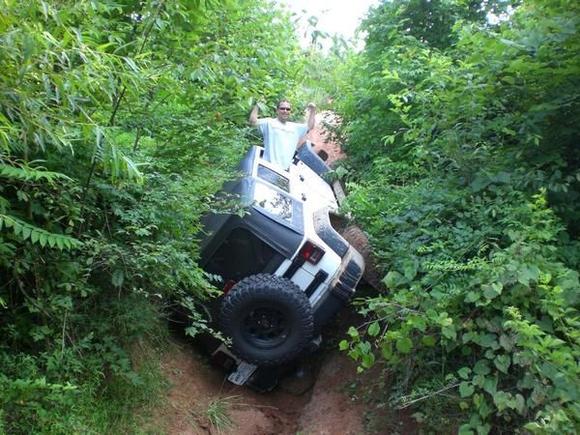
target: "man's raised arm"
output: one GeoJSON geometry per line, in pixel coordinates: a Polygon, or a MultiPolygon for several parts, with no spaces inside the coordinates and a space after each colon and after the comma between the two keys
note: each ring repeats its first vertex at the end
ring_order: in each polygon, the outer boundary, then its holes
{"type": "Polygon", "coordinates": [[[307,126],[309,131],[313,129],[315,125],[316,105],[312,102],[307,105],[308,112],[309,112],[307,116],[307,126]]]}
{"type": "Polygon", "coordinates": [[[258,114],[259,108],[257,104],[255,104],[252,109],[249,116],[248,123],[252,126],[256,126],[258,122],[258,114]]]}

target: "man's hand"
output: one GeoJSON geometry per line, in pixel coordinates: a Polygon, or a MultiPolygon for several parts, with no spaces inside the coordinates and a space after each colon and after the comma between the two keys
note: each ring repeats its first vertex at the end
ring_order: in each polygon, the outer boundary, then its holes
{"type": "Polygon", "coordinates": [[[308,103],[307,108],[309,112],[307,119],[307,126],[309,131],[313,129],[315,125],[316,105],[312,102],[308,103]]]}
{"type": "Polygon", "coordinates": [[[256,102],[253,107],[250,114],[248,121],[248,123],[252,126],[256,126],[258,122],[259,103],[257,102],[256,102]]]}

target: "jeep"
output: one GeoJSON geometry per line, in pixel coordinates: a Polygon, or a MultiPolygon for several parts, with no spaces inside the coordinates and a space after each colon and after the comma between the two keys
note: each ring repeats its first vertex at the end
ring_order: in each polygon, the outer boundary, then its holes
{"type": "Polygon", "coordinates": [[[258,367],[275,367],[291,362],[308,349],[316,348],[320,341],[320,329],[351,299],[364,271],[364,261],[360,253],[345,240],[331,222],[338,215],[339,201],[344,195],[339,183],[330,184],[322,176],[330,169],[306,144],[300,148],[287,171],[263,159],[263,148],[255,146],[250,149],[241,162],[239,169],[241,176],[223,186],[223,191],[240,197],[245,213],[213,214],[204,218],[205,234],[201,244],[201,266],[209,274],[221,277],[223,293],[217,315],[220,330],[229,340],[229,347],[223,345],[217,350],[234,358],[236,369],[230,377],[230,381],[243,385],[258,367]]]}

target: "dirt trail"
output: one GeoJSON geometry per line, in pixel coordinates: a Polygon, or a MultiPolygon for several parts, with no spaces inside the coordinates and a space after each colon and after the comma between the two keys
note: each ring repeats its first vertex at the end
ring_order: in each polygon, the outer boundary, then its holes
{"type": "Polygon", "coordinates": [[[191,346],[186,343],[176,343],[163,362],[163,370],[170,383],[167,403],[156,418],[164,433],[175,435],[225,434],[246,435],[344,434],[358,435],[364,433],[362,416],[364,410],[362,404],[354,402],[348,394],[346,386],[353,380],[356,371],[353,362],[337,351],[332,351],[324,356],[319,370],[315,370],[316,382],[312,388],[303,391],[302,379],[291,376],[282,380],[280,385],[270,393],[257,393],[246,387],[239,387],[227,382],[225,371],[209,366],[203,357],[197,355],[191,346]],[[223,425],[211,421],[212,416],[223,419],[223,425]]]}

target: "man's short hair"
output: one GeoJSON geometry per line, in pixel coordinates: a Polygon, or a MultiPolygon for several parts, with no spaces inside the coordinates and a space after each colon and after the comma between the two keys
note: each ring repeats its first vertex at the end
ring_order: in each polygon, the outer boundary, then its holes
{"type": "Polygon", "coordinates": [[[291,104],[289,100],[285,99],[280,99],[282,100],[279,100],[276,106],[277,110],[279,108],[282,103],[286,103],[291,104]]]}

